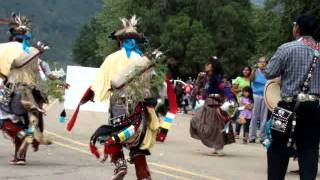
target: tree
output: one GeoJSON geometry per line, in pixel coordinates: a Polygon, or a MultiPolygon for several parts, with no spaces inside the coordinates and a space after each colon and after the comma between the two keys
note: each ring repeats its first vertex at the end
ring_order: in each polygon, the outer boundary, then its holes
{"type": "MultiPolygon", "coordinates": [[[[288,0],[266,0],[264,7],[257,7],[252,5],[249,0],[144,0],[124,0],[120,1],[110,0],[104,0],[105,7],[83,30],[75,45],[74,51],[76,55],[76,61],[83,65],[98,66],[102,63],[104,57],[117,49],[117,45],[106,38],[108,34],[120,25],[119,17],[127,17],[134,14],[141,18],[138,29],[146,34],[149,40],[148,45],[142,48],[146,51],[160,47],[164,50],[171,61],[180,68],[170,68],[179,71],[179,77],[194,76],[203,68],[203,64],[207,62],[208,58],[213,55],[218,56],[221,60],[225,70],[228,75],[238,74],[242,66],[246,65],[250,65],[257,60],[259,56],[271,56],[279,45],[285,42],[292,40],[291,32],[292,24],[292,18],[297,14],[305,13],[314,14],[320,21],[320,7],[315,0],[299,0],[294,3],[288,0]]],[[[320,29],[317,29],[318,34],[317,38],[319,38],[320,29]]]]}
{"type": "MultiPolygon", "coordinates": [[[[279,45],[293,40],[292,31],[292,24],[294,17],[300,14],[310,14],[316,17],[319,23],[320,19],[320,8],[316,0],[298,0],[293,2],[288,0],[267,0],[263,8],[258,7],[254,8],[254,14],[253,19],[256,37],[256,50],[254,55],[251,59],[255,61],[260,56],[266,56],[270,58],[273,54],[279,45]]],[[[315,38],[320,41],[320,29],[318,28],[315,38]]]]}
{"type": "Polygon", "coordinates": [[[225,0],[221,1],[215,0],[164,0],[157,0],[153,1],[147,0],[136,0],[129,3],[131,14],[135,13],[142,17],[142,26],[149,37],[153,47],[163,46],[169,51],[168,55],[179,61],[180,70],[180,74],[187,76],[191,74],[194,75],[199,71],[207,60],[209,56],[216,55],[220,57],[228,74],[232,74],[238,67],[246,64],[254,51],[254,43],[253,33],[250,20],[251,12],[251,5],[250,1],[232,1],[225,0]]]}
{"type": "Polygon", "coordinates": [[[74,61],[82,65],[86,66],[99,67],[107,55],[113,52],[117,49],[117,44],[108,38],[108,35],[119,26],[119,17],[125,17],[127,14],[126,3],[127,5],[127,0],[115,1],[117,0],[104,0],[104,6],[103,10],[96,15],[88,24],[84,26],[75,42],[73,50],[74,57],[74,61]]]}
{"type": "Polygon", "coordinates": [[[84,66],[96,66],[100,63],[99,61],[99,57],[96,56],[95,52],[98,47],[98,45],[96,41],[96,33],[94,27],[95,21],[94,19],[90,22],[91,23],[84,26],[80,33],[80,36],[76,39],[74,47],[73,46],[74,61],[84,66]]]}
{"type": "Polygon", "coordinates": [[[271,57],[276,49],[280,44],[286,41],[280,37],[281,26],[281,10],[274,0],[266,2],[264,7],[253,7],[253,13],[252,20],[255,33],[255,52],[250,61],[252,64],[256,62],[258,58],[262,56],[271,57]]]}
{"type": "MultiPolygon", "coordinates": [[[[283,7],[283,11],[281,21],[282,22],[281,27],[281,35],[287,40],[292,40],[291,34],[287,31],[291,32],[292,26],[292,22],[294,17],[300,14],[309,14],[314,16],[317,18],[317,22],[320,22],[320,10],[319,1],[315,0],[297,0],[293,3],[292,1],[286,0],[282,0],[278,2],[278,5],[280,5],[283,7]]],[[[316,36],[315,38],[320,41],[320,26],[318,26],[318,28],[316,32],[316,36]]]]}
{"type": "Polygon", "coordinates": [[[117,48],[115,44],[106,40],[106,36],[120,24],[118,18],[134,14],[141,18],[140,30],[144,32],[149,39],[150,44],[144,49],[148,50],[160,47],[165,50],[168,56],[178,62],[180,72],[180,76],[196,75],[207,61],[209,56],[218,55],[225,64],[226,70],[230,75],[238,67],[247,63],[253,52],[254,48],[252,44],[254,40],[249,19],[251,6],[249,0],[235,1],[201,0],[197,1],[191,0],[130,0],[120,1],[104,0],[105,7],[89,24],[85,26],[76,42],[74,47],[75,61],[83,65],[92,66],[98,66],[106,55],[111,53],[117,48]]]}

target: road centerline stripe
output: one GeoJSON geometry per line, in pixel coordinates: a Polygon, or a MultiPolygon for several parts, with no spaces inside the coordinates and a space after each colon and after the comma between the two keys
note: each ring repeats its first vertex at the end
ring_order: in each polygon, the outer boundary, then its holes
{"type": "Polygon", "coordinates": [[[178,168],[173,167],[166,165],[156,163],[152,162],[148,162],[149,165],[150,163],[150,165],[166,169],[171,170],[173,171],[182,173],[194,176],[199,177],[210,180],[223,180],[215,177],[213,177],[204,175],[196,173],[186,170],[178,168]]]}
{"type": "Polygon", "coordinates": [[[47,130],[43,130],[46,131],[44,132],[50,135],[52,135],[56,137],[72,143],[79,145],[79,146],[88,147],[88,144],[85,144],[81,142],[74,140],[70,138],[65,137],[61,135],[55,133],[47,130]]]}
{"type": "MultiPolygon", "coordinates": [[[[74,147],[70,145],[65,144],[58,141],[54,141],[54,145],[55,144],[62,147],[73,150],[83,153],[87,155],[91,155],[92,154],[79,148],[74,147]]],[[[164,172],[160,170],[155,169],[151,169],[151,173],[152,172],[163,175],[170,177],[172,177],[176,179],[187,180],[193,180],[191,179],[180,176],[165,172],[164,172]]]]}
{"type": "MultiPolygon", "coordinates": [[[[190,176],[200,177],[209,180],[224,180],[219,178],[218,178],[201,174],[193,172],[179,168],[174,167],[166,165],[153,162],[149,162],[147,163],[153,166],[158,167],[169,170],[182,173],[185,174],[192,175],[190,176]]],[[[53,132],[46,130],[45,131],[45,132],[56,137],[69,142],[79,145],[79,146],[88,147],[88,145],[80,142],[63,136],[53,132]]],[[[91,154],[87,151],[84,151],[84,150],[73,147],[72,149],[77,150],[77,149],[81,151],[81,152],[85,152],[87,154],[91,154]]],[[[69,146],[68,144],[67,146],[69,146]]]]}
{"type": "Polygon", "coordinates": [[[191,179],[179,176],[164,172],[159,170],[153,169],[151,169],[151,173],[152,172],[164,175],[170,177],[177,178],[175,179],[188,180],[193,180],[191,179]]]}

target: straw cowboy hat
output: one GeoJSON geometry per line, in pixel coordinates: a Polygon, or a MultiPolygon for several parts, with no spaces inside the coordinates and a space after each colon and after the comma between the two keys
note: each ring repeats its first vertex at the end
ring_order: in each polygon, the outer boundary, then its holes
{"type": "Polygon", "coordinates": [[[266,83],[264,91],[264,100],[269,110],[272,111],[278,104],[278,103],[281,99],[280,92],[281,94],[280,85],[280,78],[277,78],[270,80],[266,83]]]}

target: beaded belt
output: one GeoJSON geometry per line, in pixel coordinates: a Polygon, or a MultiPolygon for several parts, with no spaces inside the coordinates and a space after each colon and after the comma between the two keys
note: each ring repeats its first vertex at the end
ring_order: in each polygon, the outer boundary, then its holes
{"type": "Polygon", "coordinates": [[[129,124],[127,120],[126,122],[126,115],[124,114],[125,115],[118,116],[114,118],[112,118],[109,120],[110,126],[111,124],[114,128],[115,127],[123,125],[127,125],[129,124]]]}
{"type": "Polygon", "coordinates": [[[208,94],[208,97],[211,98],[218,98],[222,96],[219,94],[208,94]]]}
{"type": "Polygon", "coordinates": [[[110,125],[112,125],[114,127],[123,126],[127,126],[131,125],[138,126],[140,123],[142,114],[145,112],[144,109],[143,105],[141,103],[137,105],[134,112],[129,116],[128,117],[125,115],[121,115],[113,118],[109,120],[110,125]]]}

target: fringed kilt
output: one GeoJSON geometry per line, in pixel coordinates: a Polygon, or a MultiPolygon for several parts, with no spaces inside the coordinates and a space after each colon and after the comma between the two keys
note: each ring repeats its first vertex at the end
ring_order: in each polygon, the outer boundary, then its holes
{"type": "Polygon", "coordinates": [[[42,108],[42,104],[46,102],[46,99],[40,91],[34,86],[29,85],[24,83],[17,83],[15,84],[9,84],[5,87],[1,89],[3,95],[0,100],[0,127],[4,132],[14,139],[19,131],[22,131],[28,128],[29,124],[29,117],[28,112],[32,111],[36,112],[36,114],[38,121],[36,126],[41,133],[43,132],[43,119],[42,112],[38,111],[42,108]],[[2,128],[1,127],[2,123],[2,128]]]}
{"type": "Polygon", "coordinates": [[[149,150],[140,150],[140,146],[145,136],[147,128],[148,120],[148,115],[145,104],[141,102],[136,107],[134,111],[131,115],[127,117],[119,116],[111,119],[108,125],[103,125],[98,128],[94,133],[91,138],[91,142],[94,144],[97,142],[104,144],[106,140],[112,137],[115,139],[116,143],[130,150],[130,155],[131,157],[137,154],[151,155],[150,154],[149,150]],[[135,131],[134,135],[122,142],[117,135],[132,125],[135,127],[135,131]]]}

